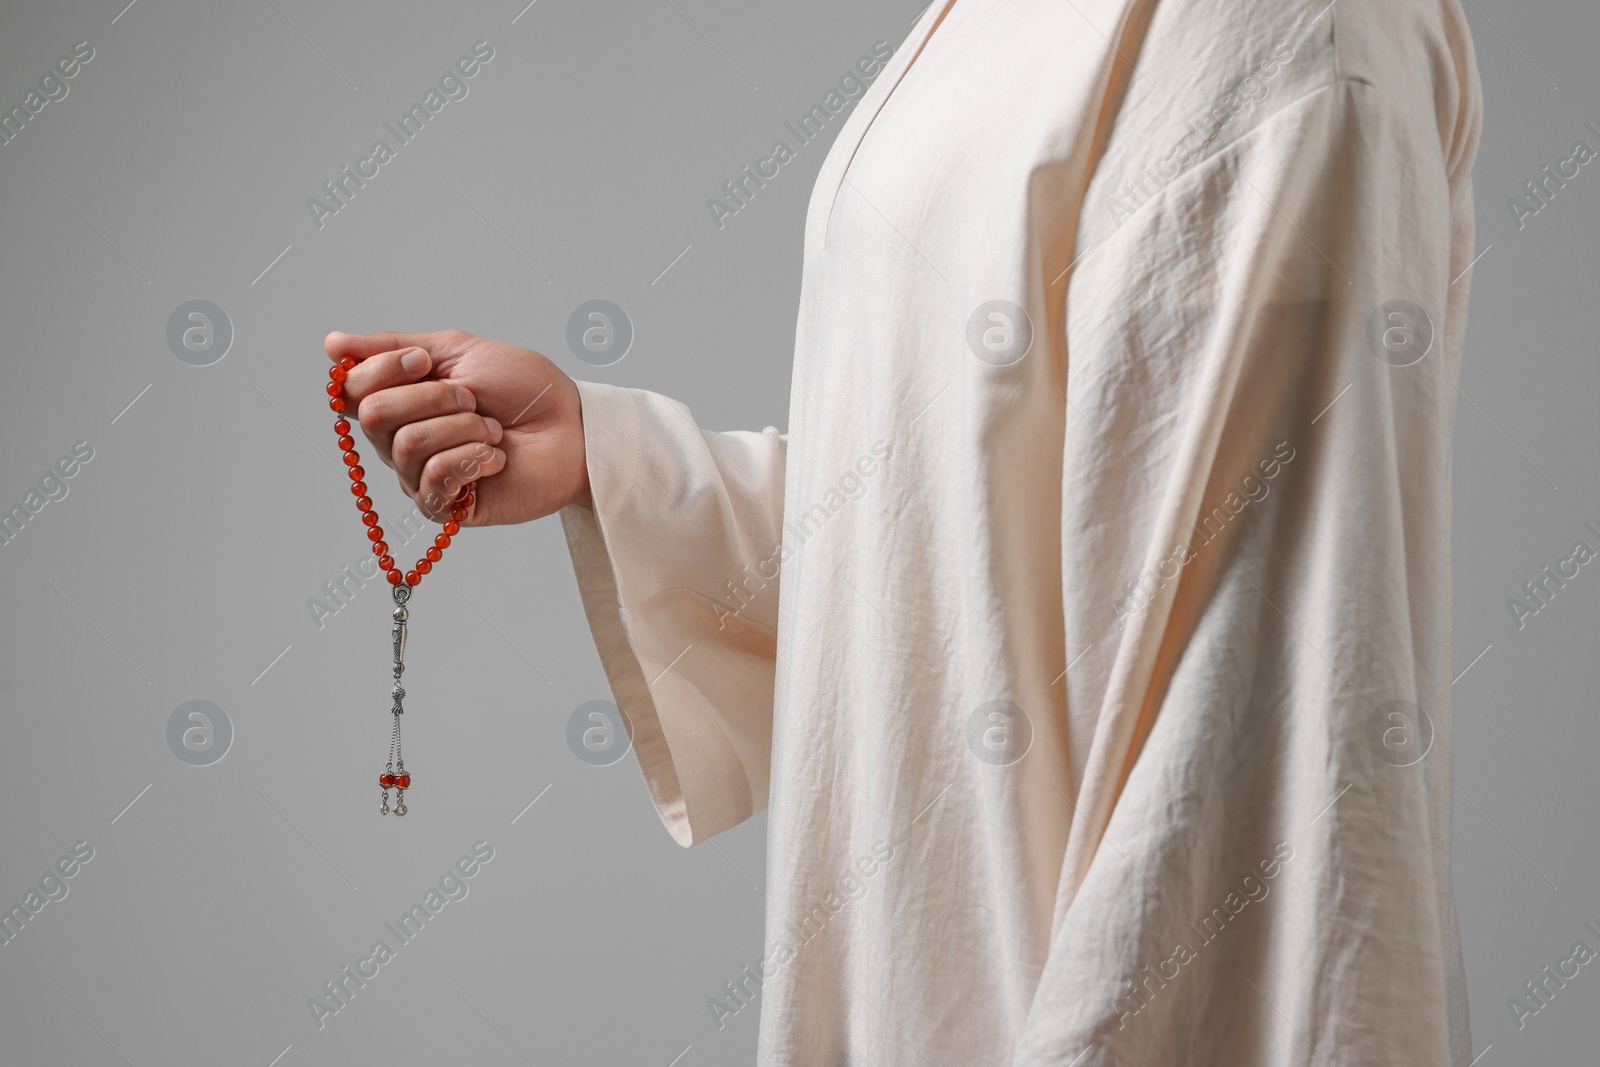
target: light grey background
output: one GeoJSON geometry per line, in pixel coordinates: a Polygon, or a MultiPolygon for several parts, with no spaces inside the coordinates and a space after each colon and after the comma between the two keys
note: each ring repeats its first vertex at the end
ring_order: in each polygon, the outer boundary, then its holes
{"type": "MultiPolygon", "coordinates": [[[[414,598],[407,681],[412,814],[379,819],[375,779],[387,745],[388,591],[372,582],[320,626],[307,602],[364,553],[329,431],[320,340],[328,330],[461,328],[542,349],[576,377],[647,387],[683,399],[708,428],[785,427],[804,207],[836,122],[720,231],[705,204],[880,40],[901,43],[921,2],[736,3],[731,0],[420,4],[77,0],[0,14],[0,108],[11,109],[81,40],[95,55],[0,153],[0,511],[17,504],[80,440],[91,459],[0,553],[4,648],[0,687],[0,907],[12,908],[79,840],[95,855],[0,953],[0,1060],[7,1064],[593,1063],[696,1066],[753,1062],[757,1016],[744,1010],[719,1032],[705,1003],[761,952],[765,816],[684,851],[658,825],[633,757],[592,767],[567,747],[568,716],[608,694],[583,618],[557,520],[465,534],[414,598]],[[479,39],[495,55],[428,127],[319,230],[305,203],[375,140],[479,39]],[[478,840],[495,850],[468,888],[320,1029],[306,1002],[356,960],[478,840]],[[597,297],[621,304],[636,328],[632,351],[607,369],[580,363],[563,342],[571,310],[597,297]],[[232,349],[210,367],[182,363],[166,345],[168,315],[192,299],[215,301],[233,321],[232,349]],[[167,744],[169,716],[189,700],[214,701],[232,721],[231,749],[207,767],[180,761],[167,744]]],[[[1600,753],[1600,569],[1590,565],[1519,631],[1506,602],[1600,523],[1599,301],[1600,163],[1589,165],[1519,231],[1505,201],[1600,125],[1600,10],[1469,0],[1488,116],[1476,173],[1480,245],[1455,447],[1456,881],[1482,1066],[1593,1063],[1600,1015],[1600,964],[1588,966],[1519,1032],[1506,1002],[1600,923],[1595,784],[1600,753]]],[[[407,510],[386,471],[369,479],[386,520],[407,510]]]]}

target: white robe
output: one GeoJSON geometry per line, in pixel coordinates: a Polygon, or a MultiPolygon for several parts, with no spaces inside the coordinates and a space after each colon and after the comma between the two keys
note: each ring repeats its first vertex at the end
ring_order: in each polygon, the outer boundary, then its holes
{"type": "Polygon", "coordinates": [[[769,808],[767,955],[745,988],[761,1005],[761,1067],[1446,1065],[1472,1059],[1450,873],[1450,440],[1474,242],[1470,176],[1482,110],[1472,47],[1457,0],[934,0],[847,120],[821,170],[808,210],[788,432],[709,432],[679,403],[648,391],[580,383],[595,508],[561,512],[588,620],[662,821],[685,846],[769,808]]]}

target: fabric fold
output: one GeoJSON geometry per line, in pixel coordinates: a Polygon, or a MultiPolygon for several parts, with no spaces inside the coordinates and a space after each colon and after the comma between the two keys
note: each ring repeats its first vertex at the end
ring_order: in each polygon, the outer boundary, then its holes
{"type": "Polygon", "coordinates": [[[630,725],[632,742],[658,815],[675,841],[685,847],[734,825],[766,807],[771,760],[772,709],[785,438],[775,431],[717,433],[700,430],[685,406],[653,392],[579,381],[593,508],[570,504],[560,514],[584,609],[614,699],[630,725]]]}

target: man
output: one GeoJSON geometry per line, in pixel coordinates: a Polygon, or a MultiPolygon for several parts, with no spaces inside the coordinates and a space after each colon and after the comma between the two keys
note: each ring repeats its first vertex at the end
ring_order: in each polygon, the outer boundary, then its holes
{"type": "Polygon", "coordinates": [[[770,847],[761,1065],[1457,1064],[1472,1060],[1449,867],[1449,444],[1474,239],[1470,175],[1482,115],[1471,43],[1456,1],[935,0],[839,132],[809,203],[789,432],[706,432],[682,405],[654,393],[571,380],[537,353],[463,334],[329,335],[328,355],[362,360],[347,382],[365,430],[427,513],[439,515],[465,476],[478,479],[475,525],[561,514],[595,642],[664,825],[685,846],[769,808],[770,847]]]}

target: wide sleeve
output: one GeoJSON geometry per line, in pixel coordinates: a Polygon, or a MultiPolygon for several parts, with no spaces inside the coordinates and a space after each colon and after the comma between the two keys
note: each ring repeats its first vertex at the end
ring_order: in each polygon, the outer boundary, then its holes
{"type": "MultiPolygon", "coordinates": [[[[1088,649],[1068,648],[1068,701],[1081,769],[1049,950],[1013,1062],[1020,1067],[1174,1063],[1466,1064],[1470,1057],[1460,951],[1449,881],[1449,444],[1472,247],[1470,164],[1476,138],[1475,87],[1408,90],[1345,70],[1300,96],[1273,100],[1259,120],[1156,189],[1087,207],[1109,219],[1077,266],[1066,300],[1070,397],[1063,532],[1083,562],[1065,574],[1067,631],[1088,649]],[[1126,520],[1114,541],[1100,534],[1111,501],[1126,520]],[[1396,752],[1397,722],[1432,742],[1396,752]]],[[[1148,151],[1123,150],[1131,174],[1148,151]]]]}
{"type": "Polygon", "coordinates": [[[766,807],[769,780],[786,437],[771,428],[761,432],[702,431],[683,404],[653,392],[579,381],[593,508],[572,504],[560,512],[584,610],[615,701],[631,726],[631,740],[657,812],[673,839],[685,847],[738,823],[766,807]]]}

